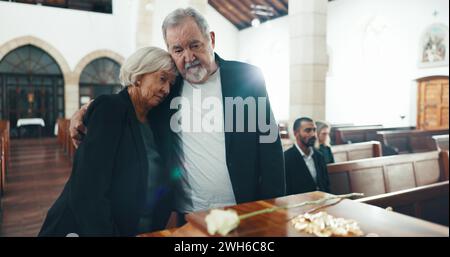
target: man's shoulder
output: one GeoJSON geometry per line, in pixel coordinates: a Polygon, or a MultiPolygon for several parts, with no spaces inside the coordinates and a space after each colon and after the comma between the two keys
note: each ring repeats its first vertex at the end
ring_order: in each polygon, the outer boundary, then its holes
{"type": "Polygon", "coordinates": [[[259,73],[260,71],[260,69],[258,67],[248,63],[232,60],[222,60],[221,65],[222,63],[221,68],[230,69],[248,72],[252,72],[259,73]]]}
{"type": "Polygon", "coordinates": [[[285,160],[291,159],[296,156],[300,154],[296,148],[295,144],[294,146],[293,146],[284,152],[285,160]]]}
{"type": "Polygon", "coordinates": [[[314,158],[315,160],[320,162],[326,166],[325,158],[322,152],[321,152],[315,148],[314,149],[314,155],[312,155],[316,158],[314,158]]]}
{"type": "Polygon", "coordinates": [[[313,148],[314,154],[315,155],[320,158],[324,158],[324,157],[323,153],[316,148],[315,147],[313,148]]]}

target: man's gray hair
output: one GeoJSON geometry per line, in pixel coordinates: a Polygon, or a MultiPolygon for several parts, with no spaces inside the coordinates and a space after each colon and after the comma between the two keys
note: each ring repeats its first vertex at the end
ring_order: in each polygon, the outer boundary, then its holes
{"type": "Polygon", "coordinates": [[[164,50],[157,47],[145,47],[140,49],[135,52],[129,57],[125,61],[120,70],[119,78],[121,83],[124,87],[128,86],[135,85],[140,76],[145,74],[150,73],[156,72],[160,70],[164,70],[172,72],[176,75],[177,73],[175,66],[171,57],[169,53],[164,50]]]}
{"type": "Polygon", "coordinates": [[[185,19],[190,17],[193,18],[196,23],[201,31],[205,38],[210,39],[209,35],[210,31],[209,25],[206,20],[201,13],[194,9],[190,7],[184,9],[182,8],[177,9],[168,15],[165,19],[163,23],[162,28],[164,39],[167,45],[167,29],[171,27],[175,27],[181,24],[185,19]]]}

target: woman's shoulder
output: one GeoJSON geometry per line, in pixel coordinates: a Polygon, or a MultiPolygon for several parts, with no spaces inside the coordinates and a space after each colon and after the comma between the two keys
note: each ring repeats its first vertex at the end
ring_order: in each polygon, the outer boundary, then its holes
{"type": "Polygon", "coordinates": [[[108,117],[116,119],[120,119],[122,117],[126,115],[129,106],[123,96],[119,94],[113,94],[109,95],[102,95],[96,98],[90,105],[85,116],[86,123],[93,115],[97,116],[108,117]]]}

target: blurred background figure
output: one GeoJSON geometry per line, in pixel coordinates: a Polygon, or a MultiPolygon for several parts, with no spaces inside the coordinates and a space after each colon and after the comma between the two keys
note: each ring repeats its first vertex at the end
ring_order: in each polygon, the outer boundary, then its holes
{"type": "Polygon", "coordinates": [[[316,121],[317,133],[317,139],[318,139],[315,144],[315,147],[324,157],[326,164],[334,163],[335,162],[330,143],[330,133],[331,127],[329,123],[324,121],[316,121]]]}

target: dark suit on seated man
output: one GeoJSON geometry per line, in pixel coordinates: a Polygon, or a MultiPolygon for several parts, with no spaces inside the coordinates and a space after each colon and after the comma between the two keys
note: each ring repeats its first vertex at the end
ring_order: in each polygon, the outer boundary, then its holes
{"type": "Polygon", "coordinates": [[[316,127],[313,120],[305,117],[296,120],[294,124],[294,133],[296,141],[293,147],[289,149],[284,153],[285,159],[287,190],[287,195],[316,191],[320,191],[329,192],[329,181],[326,163],[322,154],[313,147],[316,140],[316,127]]]}

